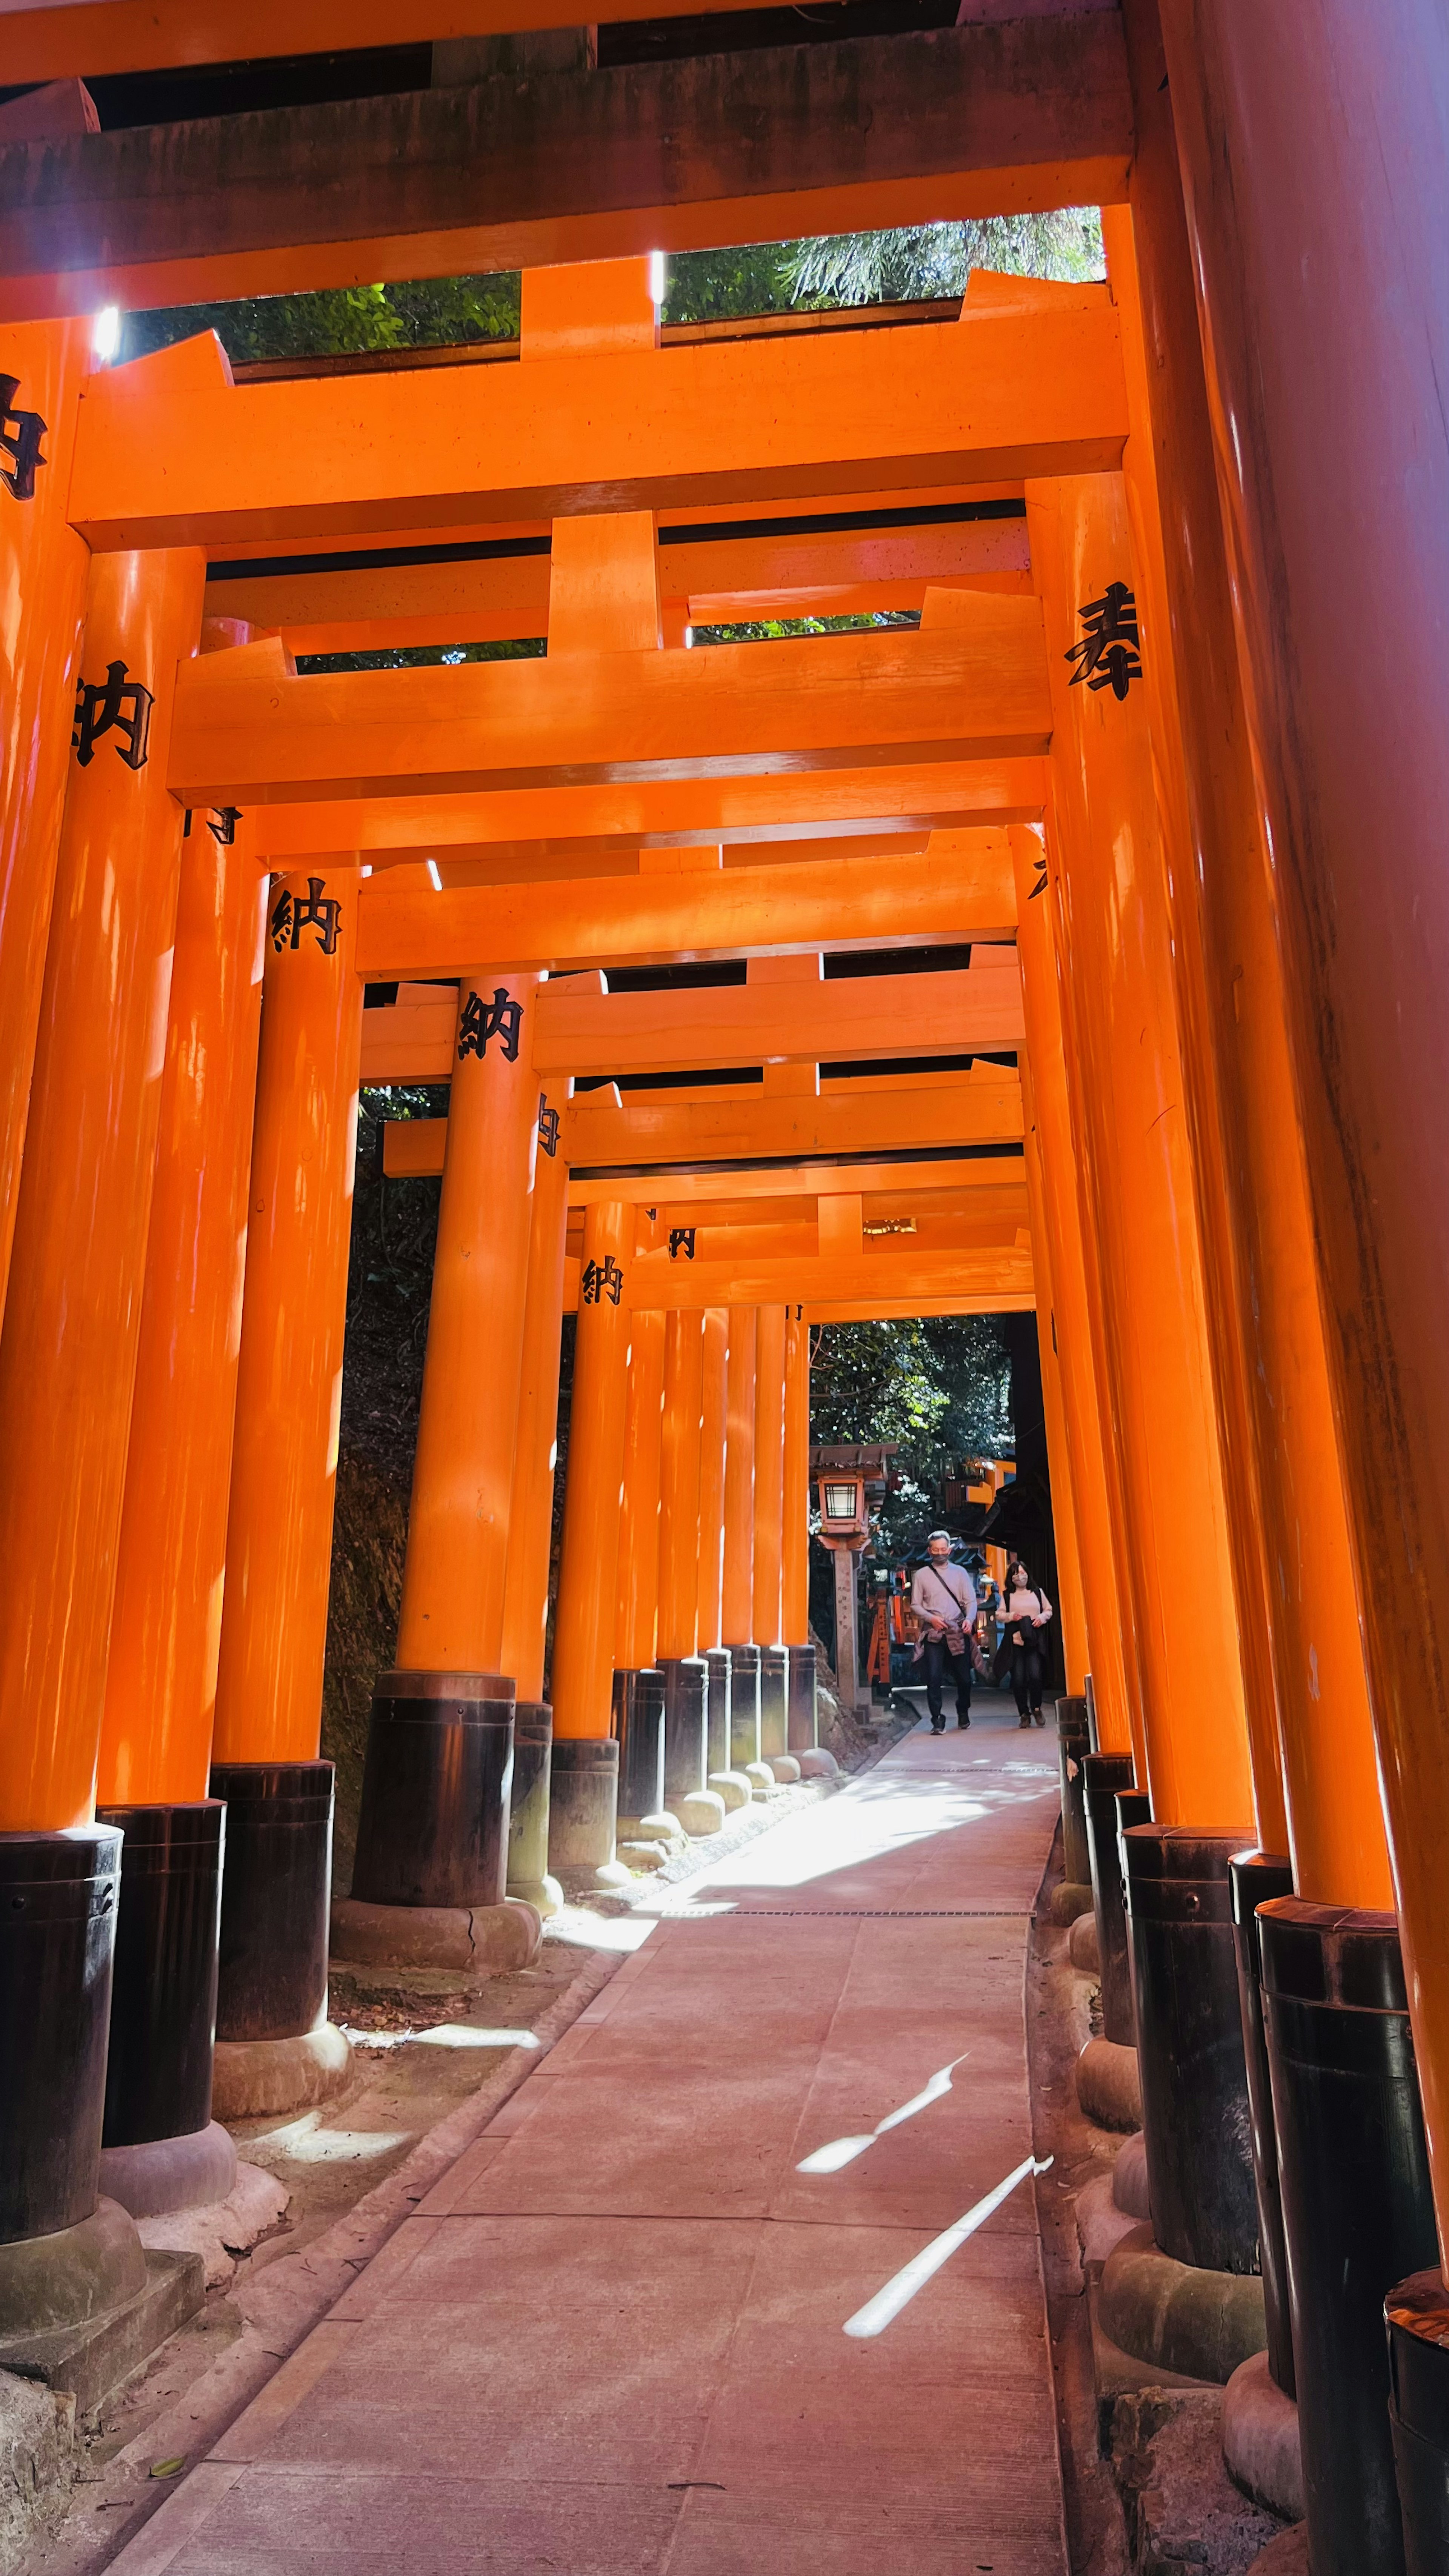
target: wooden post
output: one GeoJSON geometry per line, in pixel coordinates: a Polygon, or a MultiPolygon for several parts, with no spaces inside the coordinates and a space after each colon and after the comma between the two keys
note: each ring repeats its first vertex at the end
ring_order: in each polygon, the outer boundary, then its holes
{"type": "Polygon", "coordinates": [[[1172,979],[1171,935],[1144,692],[1118,660],[1087,660],[1111,611],[1113,582],[1130,592],[1133,568],[1121,477],[1097,476],[1027,484],[1034,579],[1042,599],[1055,722],[1052,759],[1059,881],[1050,891],[1066,923],[1111,1370],[1122,1426],[1129,1560],[1137,1602],[1147,1777],[1156,1824],[1246,1828],[1254,1815],[1236,1617],[1227,1547],[1226,1504],[1172,979]]]}
{"type": "Polygon", "coordinates": [[[80,394],[91,365],[90,326],[82,321],[0,325],[0,377],[8,381],[0,402],[0,581],[8,606],[0,621],[0,1312],[4,1308],[66,788],[71,766],[71,737],[89,564],[88,549],[66,521],[70,467],[80,394]]]}
{"type": "Polygon", "coordinates": [[[655,1662],[660,1586],[660,1523],[666,1335],[664,1310],[646,1308],[633,1314],[621,1494],[615,1669],[628,1671],[651,1667],[655,1662]]]}

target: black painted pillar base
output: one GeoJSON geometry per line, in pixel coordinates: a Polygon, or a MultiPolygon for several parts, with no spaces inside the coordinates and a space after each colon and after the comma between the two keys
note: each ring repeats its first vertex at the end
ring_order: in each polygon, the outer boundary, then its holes
{"type": "Polygon", "coordinates": [[[1136,2045],[1118,1843],[1117,1793],[1131,1791],[1134,1777],[1133,1757],[1122,1754],[1094,1754],[1084,1759],[1084,1805],[1098,1945],[1103,2036],[1116,2045],[1136,2045]]]}
{"type": "Polygon", "coordinates": [[[1315,2576],[1401,2576],[1405,2561],[1389,2416],[1389,2362],[1383,2333],[1383,2304],[1394,2285],[1436,2263],[1437,2247],[1426,2148],[1397,1928],[1394,1916],[1282,1898],[1262,1905],[1257,1916],[1284,2226],[1310,2561],[1315,2576]]]}
{"type": "Polygon", "coordinates": [[[817,1749],[818,1739],[817,1698],[817,1654],[812,1644],[793,1644],[788,1647],[787,1738],[786,1751],[796,1755],[817,1749]]]}
{"type": "Polygon", "coordinates": [[[1283,2223],[1267,2046],[1263,2017],[1261,1962],[1256,1906],[1293,1893],[1291,1862],[1252,1849],[1235,1855],[1229,1863],[1230,1904],[1233,1918],[1259,2226],[1259,2267],[1263,2276],[1268,2368],[1276,2387],[1290,2399],[1296,2394],[1283,2223]]]}
{"type": "Polygon", "coordinates": [[[1228,1874],[1230,1857],[1244,1846],[1246,1836],[1140,1823],[1122,1833],[1149,2195],[1156,2243],[1176,2261],[1207,2271],[1245,2276],[1257,2270],[1258,2214],[1251,2151],[1246,2065],[1228,1874]]]}
{"type": "Polygon", "coordinates": [[[319,2029],[326,2021],[334,1765],[322,1761],[213,1764],[209,1789],[227,1807],[226,1852],[221,1905],[216,2025],[218,2042],[250,2043],[298,2038],[319,2029]]]}
{"type": "Polygon", "coordinates": [[[515,1702],[513,1717],[513,1769],[506,1862],[506,1895],[531,1903],[546,1917],[559,1911],[563,1893],[547,1873],[552,1733],[552,1710],[547,1703],[515,1702]]]}
{"type": "Polygon", "coordinates": [[[661,1811],[664,1803],[665,1676],[659,1667],[616,1669],[613,1675],[613,1728],[618,1747],[618,1817],[633,1822],[661,1811]]]}
{"type": "Polygon", "coordinates": [[[731,1769],[732,1687],[732,1658],[729,1650],[721,1646],[705,1650],[704,1659],[708,1670],[707,1691],[707,1777],[731,1769]]]}
{"type": "Polygon", "coordinates": [[[555,1734],[551,1755],[549,1872],[567,1888],[572,1884],[627,1885],[630,1873],[614,1859],[619,1771],[619,1744],[612,1738],[560,1738],[555,1734]]]}
{"type": "Polygon", "coordinates": [[[225,1808],[218,1800],[99,1809],[97,1821],[118,1828],[123,1836],[107,2065],[101,2187],[138,2216],[225,2200],[235,2178],[236,2156],[225,2131],[212,2134],[211,2114],[225,1808]]]}
{"type": "Polygon", "coordinates": [[[1385,2306],[1391,2392],[1390,2419],[1407,2576],[1440,2576],[1449,2563],[1449,2294],[1438,2269],[1421,2271],[1391,2288],[1385,2306]]]}
{"type": "Polygon", "coordinates": [[[1091,1886],[1091,1861],[1086,1828],[1084,1762],[1091,1749],[1085,1698],[1065,1695],[1057,1703],[1063,1832],[1064,1880],[1071,1885],[1091,1886]]]}
{"type": "Polygon", "coordinates": [[[760,1648],[760,1758],[767,1763],[788,1752],[789,1652],[783,1644],[767,1644],[760,1648]]]}
{"type": "Polygon", "coordinates": [[[1090,1750],[1094,1753],[1100,1749],[1100,1744],[1093,1677],[1089,1672],[1084,1677],[1084,1693],[1090,1742],[1090,1750]]]}
{"type": "Polygon", "coordinates": [[[374,1905],[447,1909],[497,1906],[504,1900],[512,1765],[514,1684],[503,1676],[482,1673],[392,1671],[379,1676],[371,1708],[352,1887],[353,1900],[374,1905]]]}
{"type": "Polygon", "coordinates": [[[0,2173],[0,2247],[50,2235],[89,2222],[96,2211],[122,1839],[116,1828],[99,1825],[65,1832],[0,1832],[0,2173]]]}
{"type": "Polygon", "coordinates": [[[758,1763],[761,1758],[760,1723],[760,1648],[752,1642],[730,1644],[731,1666],[731,1757],[728,1767],[742,1774],[749,1763],[758,1763]]]}
{"type": "Polygon", "coordinates": [[[705,1788],[707,1768],[707,1694],[709,1669],[704,1657],[694,1656],[659,1659],[665,1683],[664,1749],[664,1805],[666,1810],[705,1788]]]}

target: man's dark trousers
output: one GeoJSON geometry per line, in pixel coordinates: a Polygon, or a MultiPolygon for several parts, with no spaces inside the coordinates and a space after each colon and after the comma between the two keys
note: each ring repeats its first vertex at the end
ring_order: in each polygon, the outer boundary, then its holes
{"type": "Polygon", "coordinates": [[[927,1637],[924,1655],[926,1696],[933,1726],[938,1727],[942,1724],[943,1689],[945,1672],[949,1664],[956,1694],[958,1719],[964,1722],[969,1718],[972,1673],[969,1648],[958,1655],[950,1654],[945,1637],[927,1637]]]}

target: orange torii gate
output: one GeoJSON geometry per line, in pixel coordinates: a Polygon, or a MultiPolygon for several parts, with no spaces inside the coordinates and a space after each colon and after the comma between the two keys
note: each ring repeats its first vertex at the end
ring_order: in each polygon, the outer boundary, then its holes
{"type": "MultiPolygon", "coordinates": [[[[1302,1893],[1361,1902],[1386,1885],[1377,1806],[1361,1814],[1372,1744],[1349,1588],[1321,1574],[1353,1563],[1332,1411],[1354,1373],[1321,1340],[1306,1145],[1255,1067],[1296,1083],[1249,763],[1218,754],[1243,724],[1205,426],[1183,428],[1148,372],[1129,231],[1115,228],[1112,294],[987,283],[881,360],[871,333],[658,350],[636,275],[591,281],[605,352],[578,355],[579,281],[530,280],[518,368],[405,371],[356,386],[230,383],[206,346],[173,352],[87,389],[56,332],[27,344],[74,461],[59,505],[43,484],[26,576],[75,633],[82,537],[94,550],[54,928],[42,997],[32,931],[18,969],[16,1093],[31,1092],[0,1393],[17,1469],[0,1524],[0,1677],[28,1722],[3,1788],[12,1825],[33,1836],[88,1826],[94,1741],[80,1716],[105,1686],[107,1596],[136,1511],[120,1393],[174,1283],[144,1245],[163,1080],[146,1014],[180,870],[182,801],[212,838],[241,923],[260,853],[294,863],[272,898],[216,1743],[240,1770],[311,1770],[349,1120],[360,1055],[362,919],[399,971],[459,976],[423,1471],[405,1663],[378,1729],[416,1742],[435,1620],[449,1620],[449,1669],[478,1678],[500,1670],[523,1388],[544,1408],[524,1277],[565,1278],[567,1190],[539,1194],[540,1093],[627,1039],[655,1072],[688,1042],[678,1012],[601,1015],[624,996],[549,993],[541,959],[494,981],[484,904],[430,921],[422,886],[361,877],[365,847],[467,868],[563,838],[605,853],[844,827],[1009,826],[1021,933],[1028,1169],[1052,1314],[1072,1317],[1075,1354],[1059,1390],[1104,1751],[1133,1759],[1154,1819],[1128,1857],[1164,1870],[1189,1843],[1216,1884],[1247,1832],[1293,1852],[1302,1893]],[[1033,590],[924,587],[922,632],[691,652],[662,644],[659,509],[1006,484],[1025,501],[1033,590]],[[551,519],[547,660],[434,673],[298,675],[280,642],[224,639],[195,659],[208,550],[529,524],[551,519]],[[83,1256],[82,1221],[108,1235],[107,1289],[48,1372],[45,1330],[83,1256]],[[1180,453],[1209,583],[1203,606],[1154,476],[1180,453]],[[1191,856],[1206,811],[1251,855],[1233,896],[1191,856]],[[1211,638],[1213,718],[1192,699],[1177,634],[1200,616],[1211,638]],[[1319,1633],[1342,1681],[1326,1766],[1316,1677],[1319,1633]],[[479,1237],[486,1175],[510,1173],[496,1246],[479,1237]],[[122,861],[103,954],[94,871],[122,861]],[[94,1579],[92,1616],[60,1633],[83,1563],[94,1579]],[[1128,1590],[1100,1536],[1117,1521],[1133,1553],[1128,1590]],[[487,1456],[487,1507],[462,1492],[460,1464],[487,1456]],[[187,415],[187,449],[168,454],[157,412],[187,415]],[[448,447],[483,461],[453,489],[448,447]],[[263,1487],[288,1462],[287,1516],[263,1487]]],[[[745,1627],[781,1624],[785,1393],[780,1259],[819,1308],[886,1296],[887,1255],[775,1251],[662,1299],[628,1198],[589,1199],[580,1317],[602,1401],[584,1413],[571,1547],[606,1565],[608,1474],[628,1434],[624,1353],[635,1315],[668,1313],[681,1422],[694,1401],[726,1417],[720,1630],[731,1626],[730,1343],[710,1320],[732,1304],[756,1311],[753,1439],[766,1549],[745,1627]]],[[[1240,2174],[1231,2225],[1209,2206],[1223,2174],[1162,2089],[1171,2032],[1145,2016],[1141,2032],[1154,2189],[1196,2269],[1232,2272],[1253,2207],[1240,2174]]],[[[555,1778],[580,1859],[608,1840],[608,1757],[596,1685],[616,1649],[610,1584],[573,1587],[554,1684],[585,1717],[555,1778]]],[[[820,1062],[821,1021],[796,991],[750,1003],[731,1033],[805,1073],[820,1062]]],[[[37,657],[9,725],[5,847],[21,847],[15,742],[32,726],[56,790],[54,667],[37,657]]],[[[465,1867],[499,1879],[500,1691],[467,1697],[486,1833],[465,1867]]],[[[251,1141],[241,1102],[188,1096],[193,1147],[234,1176],[251,1141]]],[[[232,1433],[225,1383],[194,1396],[196,1473],[215,1502],[232,1433]]],[[[372,1806],[380,1904],[430,1908],[388,1839],[380,1771],[372,1806]]],[[[1377,1719],[1403,1826],[1405,1718],[1392,1695],[1377,1719]]],[[[1441,1900],[1417,1864],[1400,1885],[1420,1950],[1441,1900]]],[[[306,2028],[266,2033],[323,2077],[329,2042],[306,2028]]],[[[1431,1983],[1414,2000],[1426,2066],[1443,2071],[1431,1983]]],[[[42,912],[54,852],[25,846],[42,912]]],[[[671,1463],[687,1523],[688,1442],[671,1463]]],[[[670,1639],[688,1633],[675,1563],[670,1639]]],[[[208,1315],[236,1283],[219,1260],[208,1315]]]]}

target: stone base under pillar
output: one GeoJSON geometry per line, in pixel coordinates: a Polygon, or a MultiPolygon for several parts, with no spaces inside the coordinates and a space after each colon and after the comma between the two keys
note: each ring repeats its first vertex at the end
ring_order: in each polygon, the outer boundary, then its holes
{"type": "Polygon", "coordinates": [[[90,2218],[57,2233],[0,2247],[0,2367],[75,2396],[78,2412],[87,2415],[202,2303],[205,2276],[199,2256],[147,2253],[127,2212],[103,2198],[90,2218]]]}
{"type": "Polygon", "coordinates": [[[563,1889],[558,1880],[550,1875],[533,1880],[508,1882],[506,1892],[508,1900],[529,1904],[546,1921],[561,1911],[566,1901],[563,1889]]]}
{"type": "Polygon", "coordinates": [[[213,2090],[213,2108],[221,2119],[229,2121],[310,2108],[333,2098],[346,2084],[351,2066],[351,2048],[341,2032],[328,2021],[307,2033],[282,2038],[216,2043],[213,2090]]]}
{"type": "Polygon", "coordinates": [[[1091,2038],[1082,2050],[1077,2061],[1077,2089],[1079,2105],[1084,2115],[1102,2128],[1121,2131],[1140,2128],[1143,2114],[1136,2049],[1101,2038],[1091,2038]]]}
{"type": "Polygon", "coordinates": [[[331,1918],[332,1954],[338,1961],[367,1966],[452,1969],[483,1977],[509,1973],[528,1966],[537,1955],[542,1935],[541,1915],[528,1901],[507,1899],[501,1905],[454,1908],[381,1905],[350,1898],[334,1902],[331,1918]]]}
{"type": "Polygon", "coordinates": [[[236,2182],[238,2163],[236,2147],[225,2128],[215,2120],[194,2133],[103,2149],[100,2161],[100,2190],[137,2220],[224,2203],[236,2182]]]}
{"type": "Polygon", "coordinates": [[[1094,1901],[1090,1885],[1064,1880],[1055,1887],[1049,1902],[1049,1919],[1056,1925],[1075,1925],[1081,1917],[1092,1914],[1094,1901]]]}
{"type": "Polygon", "coordinates": [[[1119,2211],[1141,2222],[1147,2221],[1151,2216],[1145,2140],[1140,2131],[1125,2137],[1113,2170],[1113,2202],[1119,2211]]]}
{"type": "Polygon", "coordinates": [[[1224,2462],[1235,2484],[1253,2501],[1291,2521],[1300,2521],[1304,2513],[1303,2477],[1297,2406],[1271,2379],[1266,2350],[1241,2364],[1228,2381],[1224,2392],[1222,2439],[1224,2462]]]}
{"type": "Polygon", "coordinates": [[[1068,1954],[1071,1965],[1080,1973],[1100,1977],[1100,1954],[1095,1912],[1090,1905],[1071,1921],[1068,1943],[1068,1954]]]}
{"type": "Polygon", "coordinates": [[[817,1746],[800,1751],[796,1756],[802,1779],[832,1781],[840,1776],[840,1765],[834,1756],[825,1748],[817,1746]]]}
{"type": "Polygon", "coordinates": [[[1102,2329],[1119,2348],[1141,2362],[1224,2386],[1241,2364],[1266,2347],[1262,2278],[1207,2271],[1176,2262],[1156,2245],[1150,2223],[1130,2231],[1108,2257],[1100,2279],[1099,2312],[1102,2329]]]}

